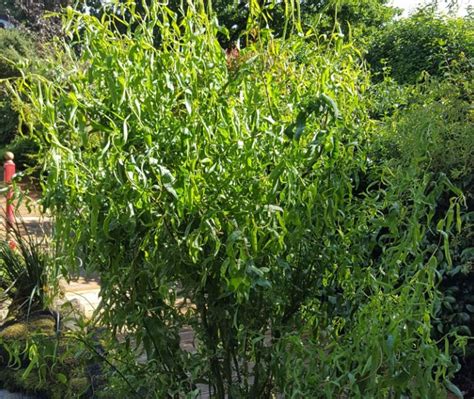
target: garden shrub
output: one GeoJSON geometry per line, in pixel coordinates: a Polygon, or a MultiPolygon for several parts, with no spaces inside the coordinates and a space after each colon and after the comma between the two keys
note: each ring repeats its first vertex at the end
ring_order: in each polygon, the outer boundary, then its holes
{"type": "MultiPolygon", "coordinates": [[[[25,58],[31,58],[34,53],[32,41],[30,37],[18,30],[10,29],[0,29],[0,79],[8,79],[20,75],[19,68],[14,64],[22,61],[25,58]]],[[[17,132],[18,120],[18,113],[13,104],[11,94],[6,91],[0,80],[0,146],[9,143],[15,136],[17,132]]]]}
{"type": "Polygon", "coordinates": [[[436,174],[443,173],[464,192],[472,207],[474,166],[472,160],[474,156],[474,137],[473,133],[474,117],[472,106],[474,88],[473,71],[463,73],[447,73],[444,78],[430,78],[415,86],[407,85],[399,86],[392,79],[388,78],[374,86],[373,95],[372,114],[378,118],[380,122],[384,152],[376,156],[382,159],[386,159],[396,163],[405,163],[415,159],[419,161],[419,168],[436,174]]]}
{"type": "Polygon", "coordinates": [[[373,72],[381,81],[383,70],[388,68],[392,77],[399,83],[415,83],[425,71],[432,76],[442,77],[447,70],[462,72],[471,70],[474,59],[474,21],[471,17],[457,18],[438,15],[430,8],[420,10],[410,17],[394,21],[375,35],[369,48],[366,56],[373,72]]]}
{"type": "Polygon", "coordinates": [[[15,136],[17,130],[18,120],[18,114],[13,108],[11,100],[4,93],[0,92],[0,124],[1,128],[0,137],[0,144],[5,144],[11,141],[15,136]]]}
{"type": "MultiPolygon", "coordinates": [[[[220,27],[200,2],[193,3],[180,18],[163,4],[154,2],[143,17],[135,13],[135,3],[112,3],[116,14],[99,18],[68,9],[64,27],[72,42],[51,63],[49,76],[27,75],[17,83],[18,101],[25,97],[32,106],[22,117],[42,147],[44,205],[54,213],[57,244],[65,257],[59,260],[70,269],[78,260],[101,276],[102,322],[113,334],[126,333],[127,339],[112,351],[116,356],[125,350],[129,365],[117,366],[131,375],[117,391],[124,397],[154,397],[197,396],[199,382],[210,385],[216,397],[272,397],[277,391],[291,397],[444,397],[446,388],[457,390],[449,381],[453,371],[448,345],[442,348],[430,337],[437,299],[437,255],[449,252],[450,215],[436,215],[435,203],[453,188],[449,181],[419,169],[416,158],[401,166],[368,158],[374,142],[379,140],[368,117],[366,93],[369,81],[358,50],[336,33],[327,38],[309,32],[275,40],[270,30],[259,27],[260,13],[251,2],[248,44],[230,65],[216,38],[220,27]],[[196,352],[189,353],[180,347],[179,331],[190,325],[196,334],[196,352]],[[145,368],[135,364],[134,353],[143,348],[148,362],[145,368]],[[425,246],[428,235],[441,237],[440,246],[425,246]],[[174,305],[179,297],[191,304],[183,309],[174,305]],[[131,21],[115,21],[127,13],[131,21]],[[155,31],[161,32],[159,45],[154,39],[155,31]],[[439,230],[430,229],[436,216],[439,230]],[[121,33],[114,26],[127,26],[121,33]]],[[[451,209],[455,212],[460,198],[453,197],[451,209]]],[[[459,347],[465,342],[452,334],[459,347]]]]}
{"type": "MultiPolygon", "coordinates": [[[[410,104],[398,108],[382,121],[382,131],[384,153],[378,156],[397,164],[405,164],[411,160],[417,160],[419,170],[425,170],[440,178],[447,176],[451,182],[463,192],[465,199],[459,206],[459,222],[465,228],[453,234],[451,249],[452,264],[441,254],[439,258],[438,271],[442,295],[437,302],[434,335],[438,339],[450,331],[456,331],[471,338],[474,327],[474,292],[473,288],[474,276],[474,231],[473,227],[474,191],[473,179],[474,173],[474,122],[472,108],[474,88],[472,71],[461,74],[446,74],[444,79],[432,78],[409,89],[409,95],[400,97],[406,99],[396,102],[410,104]]],[[[445,213],[452,205],[448,194],[443,194],[436,203],[436,211],[438,215],[445,213]]],[[[465,356],[461,351],[457,354],[464,364],[460,374],[465,375],[474,359],[471,348],[465,356]]],[[[427,245],[436,245],[439,237],[433,236],[428,240],[427,245]]]]}
{"type": "Polygon", "coordinates": [[[21,61],[24,58],[31,58],[34,53],[34,47],[32,39],[28,34],[16,29],[0,29],[0,48],[1,52],[0,63],[0,79],[9,78],[20,75],[19,69],[15,66],[15,62],[21,61]]]}

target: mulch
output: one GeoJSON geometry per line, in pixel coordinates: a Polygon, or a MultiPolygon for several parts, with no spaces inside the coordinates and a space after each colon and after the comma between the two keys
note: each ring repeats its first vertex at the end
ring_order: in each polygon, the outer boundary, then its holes
{"type": "Polygon", "coordinates": [[[461,359],[461,369],[456,375],[454,381],[455,385],[462,391],[464,395],[464,399],[474,399],[474,354],[461,359]]]}

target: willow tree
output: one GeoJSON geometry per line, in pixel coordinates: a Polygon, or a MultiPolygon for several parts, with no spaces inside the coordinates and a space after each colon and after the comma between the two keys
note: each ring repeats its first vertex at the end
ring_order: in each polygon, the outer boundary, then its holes
{"type": "MultiPolygon", "coordinates": [[[[16,88],[32,105],[22,116],[42,148],[44,205],[54,213],[56,238],[64,254],[63,266],[70,270],[78,261],[100,275],[102,304],[101,323],[134,338],[116,346],[145,351],[149,363],[128,369],[129,374],[141,379],[141,393],[154,397],[195,396],[198,382],[208,383],[217,397],[271,397],[276,391],[292,397],[385,397],[406,394],[418,397],[441,397],[452,364],[429,337],[437,294],[435,286],[436,258],[421,245],[433,216],[433,204],[442,187],[408,168],[398,170],[369,159],[367,153],[373,140],[363,98],[369,82],[357,50],[336,31],[329,38],[301,32],[291,2],[285,3],[288,16],[283,25],[284,37],[276,40],[269,29],[259,27],[266,13],[251,1],[246,50],[225,55],[216,38],[220,30],[210,6],[190,2],[186,15],[179,17],[159,1],[147,6],[144,14],[135,13],[135,3],[115,3],[115,13],[99,18],[69,9],[63,22],[70,41],[51,63],[48,77],[26,74],[16,88]],[[195,350],[189,352],[180,347],[179,331],[187,324],[196,332],[195,350]]],[[[133,394],[121,388],[125,396],[133,394]]]]}

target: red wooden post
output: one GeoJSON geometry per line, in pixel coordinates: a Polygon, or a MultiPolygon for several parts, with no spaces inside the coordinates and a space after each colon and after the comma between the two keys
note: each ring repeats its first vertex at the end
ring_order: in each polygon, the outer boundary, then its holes
{"type": "Polygon", "coordinates": [[[4,171],[4,182],[10,186],[6,197],[7,201],[6,206],[6,217],[7,235],[9,230],[13,226],[15,221],[14,206],[12,202],[13,194],[13,190],[11,186],[11,182],[13,177],[15,173],[15,164],[13,161],[15,155],[11,152],[6,152],[4,158],[5,156],[4,171]]]}

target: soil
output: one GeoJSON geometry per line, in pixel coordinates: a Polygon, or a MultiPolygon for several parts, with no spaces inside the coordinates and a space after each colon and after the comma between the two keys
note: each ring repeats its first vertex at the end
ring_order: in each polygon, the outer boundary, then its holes
{"type": "Polygon", "coordinates": [[[464,399],[474,399],[474,354],[461,360],[461,364],[462,368],[456,375],[454,381],[455,385],[462,391],[464,395],[464,399]]]}

